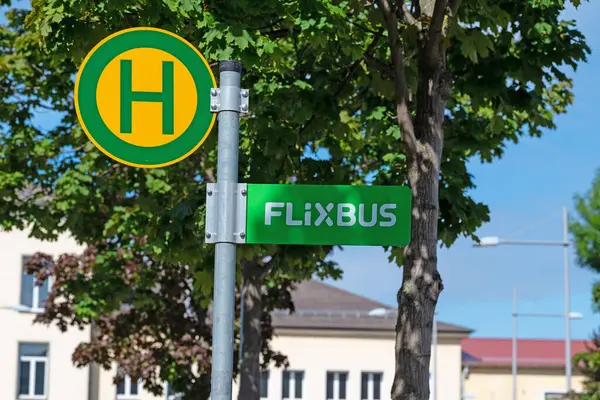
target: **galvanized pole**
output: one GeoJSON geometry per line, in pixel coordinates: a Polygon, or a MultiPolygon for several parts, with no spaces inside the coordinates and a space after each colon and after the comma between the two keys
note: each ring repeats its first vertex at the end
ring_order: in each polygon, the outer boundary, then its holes
{"type": "Polygon", "coordinates": [[[572,371],[571,366],[571,334],[570,324],[571,320],[570,299],[569,267],[569,252],[568,221],[568,212],[566,207],[563,207],[563,226],[564,256],[564,278],[565,312],[565,364],[566,388],[567,394],[571,392],[571,375],[572,371]]]}
{"type": "Polygon", "coordinates": [[[221,61],[219,67],[220,75],[218,127],[217,195],[218,200],[217,235],[215,255],[213,318],[213,327],[212,338],[213,342],[211,388],[211,400],[232,400],[232,385],[234,332],[236,257],[235,230],[236,202],[236,194],[238,179],[238,157],[241,92],[240,85],[242,65],[237,61],[221,61]]]}
{"type": "Polygon", "coordinates": [[[514,288],[513,295],[513,324],[512,347],[512,386],[512,400],[517,400],[517,327],[518,317],[517,310],[518,292],[517,288],[514,288]]]}
{"type": "MultiPolygon", "coordinates": [[[[99,400],[99,388],[100,372],[100,368],[99,364],[93,362],[89,364],[88,400],[99,400]]],[[[90,343],[92,344],[97,341],[98,329],[94,320],[92,320],[90,328],[90,343]]]]}

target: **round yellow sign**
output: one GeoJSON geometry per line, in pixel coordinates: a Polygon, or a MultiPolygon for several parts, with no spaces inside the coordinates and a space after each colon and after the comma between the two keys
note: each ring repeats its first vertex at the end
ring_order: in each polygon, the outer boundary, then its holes
{"type": "Polygon", "coordinates": [[[167,31],[153,28],[132,28],[115,33],[102,41],[88,54],[81,67],[76,81],[75,94],[76,109],[82,127],[92,142],[108,156],[124,164],[146,168],[155,168],[173,164],[192,154],[204,141],[213,127],[216,115],[210,112],[210,89],[216,87],[216,81],[208,63],[195,47],[180,37],[167,31]]]}

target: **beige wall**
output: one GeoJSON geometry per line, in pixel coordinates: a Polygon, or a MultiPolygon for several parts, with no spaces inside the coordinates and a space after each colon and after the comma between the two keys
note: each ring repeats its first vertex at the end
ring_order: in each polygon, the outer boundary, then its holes
{"type": "MultiPolygon", "coordinates": [[[[465,383],[465,396],[475,400],[507,400],[512,399],[512,375],[510,366],[504,367],[469,367],[470,373],[465,383]]],[[[544,394],[550,392],[563,392],[566,387],[564,369],[560,368],[519,368],[517,378],[517,400],[544,400],[544,394]]],[[[575,374],[572,378],[572,389],[579,392],[582,388],[583,377],[575,374]]]]}
{"type": "Polygon", "coordinates": [[[21,264],[21,257],[40,251],[52,254],[67,252],[78,252],[79,248],[73,241],[63,235],[57,242],[43,242],[28,238],[24,232],[0,232],[0,254],[2,254],[2,264],[0,270],[0,353],[2,362],[0,362],[0,399],[5,400],[15,399],[17,392],[18,342],[39,343],[49,343],[49,384],[47,389],[51,400],[87,399],[88,369],[77,369],[73,367],[71,357],[76,345],[89,337],[89,331],[72,330],[63,335],[56,326],[32,325],[35,314],[12,311],[10,307],[20,304],[21,264]]]}
{"type": "MultiPolygon", "coordinates": [[[[351,332],[299,331],[290,331],[280,330],[277,337],[273,340],[273,348],[288,356],[291,370],[305,371],[303,394],[303,400],[325,399],[326,389],[326,372],[348,372],[347,393],[347,400],[360,400],[361,372],[383,372],[381,394],[383,399],[389,398],[394,372],[394,333],[388,332],[374,337],[372,332],[355,333],[351,332]]],[[[440,338],[438,342],[438,400],[460,400],[460,382],[461,352],[459,338],[451,339],[440,338]]],[[[282,369],[271,371],[269,385],[269,400],[281,399],[282,369]]],[[[234,387],[234,393],[237,394],[237,383],[234,387]]]]}
{"type": "MultiPolygon", "coordinates": [[[[383,378],[381,391],[382,399],[389,398],[394,369],[394,336],[390,333],[374,338],[372,333],[366,334],[315,331],[309,332],[280,331],[273,341],[273,348],[287,355],[290,362],[290,370],[300,370],[305,372],[303,391],[303,400],[325,400],[326,371],[348,372],[347,400],[360,400],[360,372],[383,372],[383,378]]],[[[438,352],[439,361],[438,384],[438,400],[460,400],[460,358],[461,354],[459,339],[446,339],[440,338],[438,352]]],[[[115,400],[115,388],[111,383],[116,370],[102,371],[100,400],[115,400]]],[[[282,370],[273,368],[270,374],[268,400],[281,400],[282,370]]],[[[153,396],[142,390],[136,400],[157,400],[153,396]]],[[[238,382],[233,383],[233,398],[237,400],[238,382]]]]}

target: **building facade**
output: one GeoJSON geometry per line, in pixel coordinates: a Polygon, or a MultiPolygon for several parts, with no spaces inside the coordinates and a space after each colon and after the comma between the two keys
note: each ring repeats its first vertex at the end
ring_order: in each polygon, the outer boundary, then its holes
{"type": "MultiPolygon", "coordinates": [[[[480,400],[498,400],[512,399],[513,393],[512,354],[512,339],[465,338],[461,343],[463,351],[463,365],[469,370],[465,383],[465,397],[480,400]]],[[[517,343],[517,400],[541,400],[560,399],[566,390],[565,357],[565,343],[561,340],[540,340],[520,339],[517,343]]],[[[572,391],[582,392],[584,378],[577,369],[573,368],[571,383],[572,391]]],[[[571,345],[572,355],[586,351],[586,343],[582,341],[573,341],[571,345]]]]}
{"type": "MultiPolygon", "coordinates": [[[[389,398],[394,374],[395,312],[385,305],[316,281],[309,281],[298,286],[293,295],[296,314],[275,314],[273,320],[277,336],[273,342],[273,347],[287,355],[290,363],[290,371],[272,370],[264,381],[268,390],[263,393],[266,399],[378,400],[389,398]],[[298,380],[304,384],[298,387],[298,380]]],[[[472,331],[466,328],[439,322],[438,327],[439,334],[437,351],[439,370],[437,376],[431,373],[431,380],[436,379],[438,389],[437,400],[460,400],[461,349],[460,342],[472,331]]]]}
{"type": "MultiPolygon", "coordinates": [[[[388,306],[316,281],[299,284],[292,296],[297,311],[292,315],[282,312],[274,312],[273,319],[276,335],[271,346],[289,357],[290,367],[286,370],[274,368],[263,372],[261,378],[261,398],[267,400],[379,400],[389,398],[394,372],[395,310],[388,306]]],[[[40,287],[34,285],[33,277],[24,273],[23,265],[27,257],[39,251],[55,255],[66,253],[80,253],[83,248],[64,235],[54,242],[44,242],[30,238],[23,231],[0,232],[0,246],[5,262],[0,271],[0,322],[5,329],[0,331],[0,399],[32,400],[177,400],[177,395],[167,393],[160,399],[144,391],[141,384],[128,378],[117,387],[112,383],[117,369],[99,371],[99,388],[90,388],[90,368],[75,368],[70,358],[79,343],[89,341],[91,331],[72,328],[63,333],[55,326],[33,324],[36,313],[41,311],[53,282],[40,287]]],[[[438,322],[438,347],[432,349],[432,356],[437,358],[437,371],[430,371],[431,400],[459,400],[463,397],[481,400],[504,400],[511,397],[510,353],[504,350],[500,357],[495,352],[500,342],[468,338],[472,330],[460,326],[438,322]],[[465,367],[470,370],[465,376],[465,367]]],[[[519,373],[519,400],[542,400],[564,387],[560,365],[526,364],[530,353],[522,352],[518,362],[525,363],[519,373]]],[[[573,388],[580,389],[581,377],[575,377],[573,388]]],[[[237,383],[234,382],[233,395],[237,399],[237,383]]],[[[574,352],[582,351],[577,343],[573,348],[574,352]]]]}
{"type": "Polygon", "coordinates": [[[0,353],[2,357],[0,364],[0,399],[86,399],[88,395],[88,370],[74,368],[71,358],[78,343],[89,340],[89,331],[70,330],[64,334],[57,328],[32,323],[36,312],[41,309],[50,288],[49,284],[39,287],[35,287],[33,277],[23,273],[24,258],[38,251],[56,255],[66,252],[79,252],[80,248],[74,241],[64,236],[55,242],[44,242],[28,238],[26,233],[18,231],[0,232],[0,251],[3,255],[3,265],[0,269],[0,323],[3,328],[0,332],[0,353]],[[13,310],[17,306],[21,306],[22,310],[13,310]]]}

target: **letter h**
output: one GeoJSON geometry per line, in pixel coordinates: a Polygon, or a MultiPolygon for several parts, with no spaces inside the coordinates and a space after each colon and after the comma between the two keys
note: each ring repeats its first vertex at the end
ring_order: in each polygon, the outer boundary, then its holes
{"type": "Polygon", "coordinates": [[[155,102],[162,103],[162,133],[168,135],[174,134],[174,64],[170,61],[162,61],[162,92],[153,92],[133,91],[132,86],[132,60],[120,60],[120,129],[121,133],[126,134],[132,133],[132,114],[133,102],[155,102]]]}

